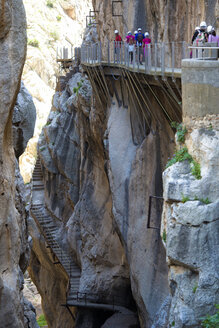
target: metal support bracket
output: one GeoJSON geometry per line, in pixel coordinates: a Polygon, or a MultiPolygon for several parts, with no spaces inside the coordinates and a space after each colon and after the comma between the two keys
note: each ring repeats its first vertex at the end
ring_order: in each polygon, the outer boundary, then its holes
{"type": "Polygon", "coordinates": [[[89,15],[86,16],[86,27],[89,27],[98,25],[98,23],[96,21],[96,16],[95,14],[100,12],[98,11],[91,11],[90,9],[89,15]],[[91,23],[91,19],[94,19],[95,21],[95,23],[91,23]]]}
{"type": "Polygon", "coordinates": [[[112,16],[115,17],[123,17],[123,15],[121,15],[115,14],[114,9],[115,11],[115,4],[117,3],[121,3],[121,5],[123,1],[119,0],[121,1],[112,1],[112,16]]]}

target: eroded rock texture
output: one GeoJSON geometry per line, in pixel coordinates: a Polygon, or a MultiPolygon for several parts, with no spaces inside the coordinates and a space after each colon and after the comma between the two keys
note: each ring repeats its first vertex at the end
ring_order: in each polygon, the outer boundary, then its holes
{"type": "Polygon", "coordinates": [[[163,214],[163,229],[166,229],[166,241],[167,257],[170,268],[170,284],[172,299],[170,314],[170,322],[175,322],[175,327],[199,327],[201,324],[201,318],[206,314],[215,312],[214,305],[218,303],[219,299],[218,294],[219,287],[218,278],[218,269],[219,262],[217,241],[219,237],[219,225],[218,208],[219,204],[218,175],[218,163],[219,155],[218,151],[219,135],[218,130],[209,130],[206,125],[206,128],[192,130],[186,139],[186,143],[190,153],[201,165],[201,171],[202,179],[198,180],[192,175],[190,165],[187,161],[173,165],[165,171],[163,176],[164,188],[165,206],[163,214]],[[187,201],[182,199],[186,197],[187,201]]]}
{"type": "Polygon", "coordinates": [[[209,1],[200,0],[196,1],[191,0],[187,1],[182,1],[162,0],[158,1],[148,0],[126,0],[121,3],[115,3],[112,10],[112,1],[93,0],[94,10],[99,11],[97,14],[98,27],[98,33],[102,41],[114,40],[114,30],[118,29],[124,38],[128,30],[132,30],[133,33],[139,27],[143,28],[143,32],[148,31],[151,36],[152,42],[170,42],[174,41],[176,42],[183,41],[190,42],[196,26],[199,25],[202,20],[206,21],[208,25],[213,25],[219,28],[217,25],[217,19],[219,12],[219,5],[217,0],[209,1]],[[119,16],[113,16],[113,14],[119,16]]]}
{"type": "MultiPolygon", "coordinates": [[[[167,275],[166,255],[158,230],[147,229],[148,207],[149,195],[162,195],[162,171],[168,156],[172,153],[174,147],[172,130],[155,100],[151,99],[151,106],[159,112],[160,119],[151,130],[144,130],[135,111],[136,104],[130,102],[125,84],[121,85],[121,81],[108,80],[109,87],[114,95],[105,109],[97,100],[93,103],[91,86],[86,76],[80,72],[67,74],[65,85],[62,79],[62,90],[55,93],[51,114],[39,140],[39,156],[43,166],[46,204],[54,216],[54,221],[59,229],[58,239],[61,244],[71,250],[72,257],[81,268],[80,292],[108,295],[117,295],[122,298],[122,302],[133,302],[132,311],[138,311],[142,327],[149,327],[160,318],[160,324],[153,327],[165,327],[169,305],[169,291],[167,275]],[[160,315],[163,310],[166,314],[161,321],[160,315]],[[76,92],[79,81],[83,84],[76,92]]],[[[40,290],[46,285],[47,293],[42,292],[45,315],[53,317],[53,327],[59,326],[48,305],[57,306],[57,298],[53,288],[58,279],[49,273],[55,270],[51,258],[46,264],[40,243],[40,235],[31,232],[34,245],[30,273],[40,290]]],[[[95,311],[83,312],[79,309],[76,327],[84,327],[87,316],[91,327],[102,327],[94,322],[95,311]]],[[[159,226],[160,204],[152,205],[153,224],[159,226]]],[[[112,322],[122,326],[122,322],[130,322],[122,316],[118,316],[105,323],[106,327],[112,322]]],[[[63,294],[67,287],[61,283],[59,287],[63,294]]],[[[63,313],[65,320],[70,320],[63,313]]],[[[131,319],[136,322],[134,314],[131,319]]],[[[58,315],[62,310],[57,308],[58,315]]]]}
{"type": "Polygon", "coordinates": [[[26,88],[22,81],[21,86],[16,102],[14,109],[12,121],[13,125],[13,139],[15,154],[17,158],[23,153],[26,147],[29,140],[33,136],[36,118],[36,109],[31,96],[26,88]]]}
{"type": "Polygon", "coordinates": [[[1,211],[0,218],[0,320],[2,327],[33,327],[30,323],[33,312],[23,298],[22,292],[23,284],[23,273],[26,269],[28,262],[28,254],[27,231],[24,192],[24,184],[17,168],[15,172],[15,160],[12,137],[12,116],[15,103],[20,86],[20,79],[24,63],[26,51],[26,31],[25,14],[22,1],[18,0],[0,1],[0,65],[1,69],[0,80],[0,114],[1,118],[0,125],[0,207],[1,211]]]}

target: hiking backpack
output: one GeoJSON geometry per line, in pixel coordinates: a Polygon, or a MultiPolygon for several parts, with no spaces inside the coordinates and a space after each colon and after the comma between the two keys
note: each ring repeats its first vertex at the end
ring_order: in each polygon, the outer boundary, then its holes
{"type": "Polygon", "coordinates": [[[142,45],[142,42],[144,38],[144,35],[142,33],[138,33],[137,40],[139,45],[142,45]]]}

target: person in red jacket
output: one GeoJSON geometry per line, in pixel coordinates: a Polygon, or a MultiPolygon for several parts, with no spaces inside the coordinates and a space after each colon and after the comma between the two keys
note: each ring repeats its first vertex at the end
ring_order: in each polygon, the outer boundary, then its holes
{"type": "Polygon", "coordinates": [[[115,53],[117,56],[117,62],[119,62],[119,58],[121,46],[122,40],[121,36],[119,34],[118,30],[115,30],[115,41],[114,39],[115,47],[115,53]]]}

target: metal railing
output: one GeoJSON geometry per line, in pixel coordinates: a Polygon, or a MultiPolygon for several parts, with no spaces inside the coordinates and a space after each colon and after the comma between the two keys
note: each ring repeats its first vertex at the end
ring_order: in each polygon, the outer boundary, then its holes
{"type": "Polygon", "coordinates": [[[110,296],[107,296],[106,293],[99,293],[81,292],[77,292],[76,302],[82,302],[86,305],[89,303],[102,304],[111,305],[114,310],[115,305],[116,306],[121,306],[126,307],[130,306],[130,301],[126,300],[123,299],[125,298],[115,294],[110,296]]]}
{"type": "Polygon", "coordinates": [[[218,55],[219,49],[218,45],[216,42],[201,44],[203,43],[198,43],[194,42],[193,45],[194,46],[189,46],[190,52],[190,58],[201,60],[216,60],[218,59],[218,55]]]}
{"type": "Polygon", "coordinates": [[[92,43],[81,46],[81,62],[88,65],[106,63],[115,65],[119,64],[138,71],[145,70],[146,73],[164,75],[166,71],[174,73],[181,68],[181,60],[190,57],[190,55],[187,42],[180,42],[147,44],[147,45],[141,47],[134,45],[131,49],[126,42],[109,42],[102,47],[101,42],[96,43],[92,43]]]}
{"type": "Polygon", "coordinates": [[[191,51],[191,48],[188,43],[183,41],[181,42],[161,43],[149,44],[141,47],[134,45],[132,50],[126,42],[109,42],[101,46],[101,42],[84,44],[81,48],[81,63],[87,65],[99,64],[103,63],[114,66],[118,65],[130,68],[139,71],[144,71],[148,74],[158,74],[164,76],[164,74],[168,72],[170,74],[180,73],[181,65],[181,61],[184,59],[216,59],[216,55],[219,48],[214,46],[214,43],[208,43],[198,47],[199,51],[191,51]]]}
{"type": "Polygon", "coordinates": [[[69,46],[65,46],[57,47],[56,52],[56,59],[57,61],[62,60],[79,60],[81,56],[81,48],[79,47],[74,47],[71,45],[67,45],[69,46]]]}

